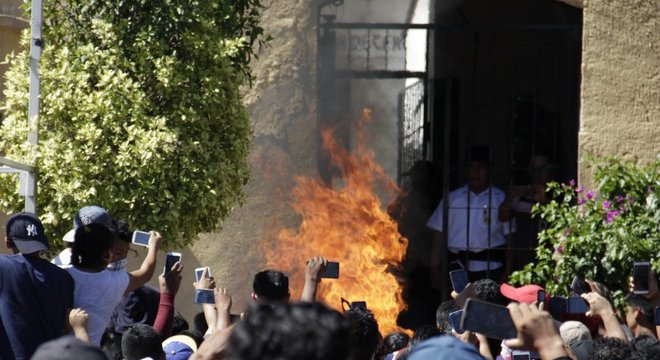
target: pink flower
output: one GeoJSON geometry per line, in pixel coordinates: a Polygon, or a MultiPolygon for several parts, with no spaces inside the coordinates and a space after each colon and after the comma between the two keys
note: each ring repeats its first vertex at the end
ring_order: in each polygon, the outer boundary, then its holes
{"type": "Polygon", "coordinates": [[[586,194],[586,198],[589,200],[593,199],[594,196],[594,192],[592,191],[587,191],[586,194]]]}
{"type": "Polygon", "coordinates": [[[603,209],[609,209],[611,205],[610,201],[606,200],[604,201],[603,201],[602,205],[603,209]]]}
{"type": "Polygon", "coordinates": [[[574,187],[576,185],[576,181],[574,179],[570,179],[568,184],[570,185],[568,186],[574,187]]]}
{"type": "Polygon", "coordinates": [[[614,221],[615,217],[619,215],[621,213],[618,211],[614,210],[612,211],[608,211],[606,215],[606,219],[607,223],[611,223],[614,221]]]}
{"type": "Polygon", "coordinates": [[[564,249],[562,245],[560,245],[556,247],[556,252],[560,254],[562,254],[564,251],[564,249]]]}
{"type": "Polygon", "coordinates": [[[576,189],[576,193],[580,193],[583,192],[584,188],[582,185],[578,186],[576,189]]]}
{"type": "Polygon", "coordinates": [[[577,200],[577,204],[580,205],[584,205],[586,202],[586,200],[582,198],[579,198],[578,196],[577,200]]]}

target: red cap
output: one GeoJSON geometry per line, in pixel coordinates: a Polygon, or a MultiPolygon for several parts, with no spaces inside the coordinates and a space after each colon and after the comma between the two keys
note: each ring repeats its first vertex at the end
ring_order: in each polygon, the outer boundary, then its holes
{"type": "Polygon", "coordinates": [[[545,290],[538,285],[532,284],[523,286],[516,288],[508,284],[504,283],[500,287],[500,292],[507,298],[514,301],[521,303],[526,303],[530,304],[537,301],[537,295],[539,290],[545,290]]]}

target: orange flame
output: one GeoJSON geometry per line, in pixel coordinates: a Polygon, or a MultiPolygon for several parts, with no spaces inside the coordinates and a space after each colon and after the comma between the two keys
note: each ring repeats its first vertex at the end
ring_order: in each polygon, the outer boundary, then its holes
{"type": "Polygon", "coordinates": [[[340,276],[338,280],[324,279],[319,286],[318,299],[341,312],[341,297],[353,301],[366,301],[368,307],[374,314],[384,335],[393,331],[402,331],[396,324],[396,317],[406,307],[401,296],[402,290],[401,285],[390,270],[397,270],[405,255],[407,240],[398,232],[397,224],[384,210],[375,189],[381,187],[394,194],[399,192],[397,185],[374,160],[374,153],[365,147],[365,132],[362,128],[363,123],[371,120],[371,109],[365,109],[357,130],[356,152],[350,153],[339,144],[329,130],[322,131],[323,148],[330,154],[330,162],[340,174],[341,186],[328,186],[318,179],[300,176],[296,177],[296,185],[291,195],[291,207],[302,217],[299,229],[282,229],[275,242],[264,242],[264,249],[269,267],[291,270],[292,298],[298,298],[302,289],[294,287],[304,285],[304,269],[305,259],[315,256],[322,256],[331,261],[340,261],[340,276]]]}

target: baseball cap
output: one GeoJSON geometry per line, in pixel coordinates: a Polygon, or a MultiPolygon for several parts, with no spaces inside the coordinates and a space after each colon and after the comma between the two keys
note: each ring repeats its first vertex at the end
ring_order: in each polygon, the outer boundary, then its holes
{"type": "Polygon", "coordinates": [[[109,229],[113,228],[111,215],[103,208],[96,205],[92,205],[90,206],[86,206],[78,210],[73,220],[73,229],[66,233],[63,238],[63,241],[73,243],[76,229],[81,226],[93,223],[101,224],[105,226],[109,229]]]}
{"type": "Polygon", "coordinates": [[[572,353],[577,360],[585,360],[589,359],[591,354],[593,350],[593,340],[581,340],[583,341],[578,341],[569,347],[572,353]]]}
{"type": "Polygon", "coordinates": [[[592,339],[589,329],[585,325],[578,321],[566,321],[561,325],[559,329],[561,337],[565,345],[572,346],[580,341],[588,340],[592,339]]]}
{"type": "Polygon", "coordinates": [[[31,360],[107,360],[108,359],[101,349],[94,345],[80,340],[72,336],[65,336],[45,343],[38,347],[31,360]]]}
{"type": "Polygon", "coordinates": [[[176,335],[170,337],[164,341],[163,340],[162,346],[166,356],[166,360],[185,360],[189,358],[197,349],[197,345],[195,341],[191,337],[184,335],[176,335]]]}
{"type": "Polygon", "coordinates": [[[6,228],[6,234],[7,238],[11,239],[20,253],[25,254],[29,254],[50,249],[49,248],[48,240],[44,233],[44,227],[36,215],[32,213],[24,212],[15,214],[8,220],[6,228]]]}
{"type": "Polygon", "coordinates": [[[530,304],[537,301],[537,295],[539,290],[545,290],[538,285],[531,284],[523,286],[516,288],[508,284],[504,283],[500,286],[500,292],[507,298],[514,301],[521,303],[526,303],[530,304]]]}
{"type": "Polygon", "coordinates": [[[449,335],[434,337],[420,343],[412,349],[408,356],[408,360],[425,360],[448,359],[461,360],[484,359],[477,350],[477,349],[471,345],[465,343],[460,340],[459,339],[449,335]]]}

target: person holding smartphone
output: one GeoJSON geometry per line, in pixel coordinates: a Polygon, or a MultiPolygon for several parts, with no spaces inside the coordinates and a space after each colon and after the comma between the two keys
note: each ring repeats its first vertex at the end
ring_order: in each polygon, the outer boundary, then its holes
{"type": "Polygon", "coordinates": [[[140,268],[132,272],[120,271],[111,271],[106,268],[113,258],[112,247],[115,241],[115,234],[107,227],[101,224],[91,223],[91,224],[78,227],[74,236],[74,245],[72,249],[72,267],[65,269],[75,280],[74,301],[74,306],[85,310],[89,315],[89,333],[91,342],[98,345],[113,312],[121,300],[123,295],[138,288],[150,280],[155,270],[156,258],[162,239],[159,233],[153,231],[149,243],[149,250],[140,268]]]}

